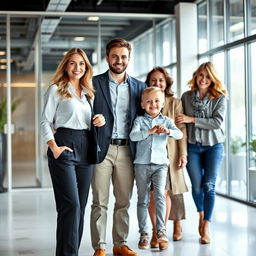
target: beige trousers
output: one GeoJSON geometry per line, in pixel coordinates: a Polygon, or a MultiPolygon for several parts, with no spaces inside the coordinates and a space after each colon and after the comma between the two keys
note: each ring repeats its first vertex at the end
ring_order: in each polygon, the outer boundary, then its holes
{"type": "Polygon", "coordinates": [[[94,249],[106,249],[106,236],[107,214],[109,199],[109,192],[112,179],[114,198],[115,196],[115,203],[113,217],[113,226],[112,233],[114,246],[119,246],[126,244],[129,230],[129,217],[128,212],[134,181],[134,173],[131,154],[129,146],[122,146],[110,145],[108,152],[103,162],[95,166],[92,183],[92,190],[93,200],[91,212],[91,219],[90,221],[92,245],[94,249]]]}

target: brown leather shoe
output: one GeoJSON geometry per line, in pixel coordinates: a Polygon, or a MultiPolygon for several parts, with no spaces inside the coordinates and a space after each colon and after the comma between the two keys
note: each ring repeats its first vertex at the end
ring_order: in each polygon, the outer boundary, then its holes
{"type": "Polygon", "coordinates": [[[105,249],[99,249],[95,250],[95,251],[93,255],[94,256],[106,256],[106,252],[105,249]]]}
{"type": "Polygon", "coordinates": [[[151,248],[159,248],[159,243],[156,235],[156,231],[152,231],[152,237],[150,243],[151,248]]]}
{"type": "Polygon", "coordinates": [[[115,255],[130,256],[138,256],[137,253],[136,253],[130,249],[127,245],[122,245],[124,246],[117,247],[113,247],[113,254],[115,255]]]}
{"type": "Polygon", "coordinates": [[[211,241],[210,235],[208,234],[203,234],[200,239],[200,243],[203,244],[209,244],[211,241]]]}
{"type": "Polygon", "coordinates": [[[167,249],[169,244],[168,245],[168,241],[164,242],[159,242],[159,248],[160,250],[164,250],[167,249]]]}
{"type": "Polygon", "coordinates": [[[173,226],[174,224],[173,229],[173,241],[180,241],[182,238],[183,237],[181,224],[180,221],[174,221],[173,226]]]}

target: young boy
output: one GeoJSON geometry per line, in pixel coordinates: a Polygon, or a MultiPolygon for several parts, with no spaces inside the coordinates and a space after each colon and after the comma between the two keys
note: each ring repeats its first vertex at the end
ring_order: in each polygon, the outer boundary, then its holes
{"type": "Polygon", "coordinates": [[[134,162],[135,166],[135,176],[138,194],[137,211],[137,215],[139,224],[140,240],[138,246],[141,249],[148,249],[150,245],[149,238],[149,229],[147,223],[147,211],[149,203],[150,193],[150,185],[153,184],[154,190],[154,196],[156,207],[156,220],[157,236],[160,249],[164,249],[168,248],[168,240],[164,222],[166,209],[164,192],[165,188],[167,171],[169,163],[167,156],[166,142],[169,136],[175,139],[181,139],[183,135],[181,131],[176,127],[173,120],[162,115],[161,111],[164,105],[165,100],[165,96],[161,89],[156,87],[149,87],[143,90],[141,98],[141,106],[146,112],[144,116],[140,116],[135,119],[132,130],[130,134],[130,139],[137,142],[136,149],[136,153],[134,162]]]}

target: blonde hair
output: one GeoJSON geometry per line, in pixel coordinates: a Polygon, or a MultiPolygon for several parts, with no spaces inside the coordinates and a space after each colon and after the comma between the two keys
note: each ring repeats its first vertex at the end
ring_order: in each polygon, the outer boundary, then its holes
{"type": "Polygon", "coordinates": [[[154,87],[149,87],[145,88],[142,92],[141,97],[142,101],[144,97],[145,99],[145,96],[151,93],[152,92],[160,92],[163,97],[163,101],[165,98],[165,93],[160,89],[162,88],[154,87]]]}
{"type": "Polygon", "coordinates": [[[227,93],[227,92],[224,88],[218,76],[215,68],[213,64],[214,63],[208,62],[204,62],[206,63],[202,63],[193,74],[193,75],[192,79],[188,82],[189,87],[190,85],[191,91],[193,91],[198,90],[198,86],[196,82],[197,77],[202,69],[205,69],[207,72],[212,82],[209,88],[210,98],[211,99],[215,99],[219,97],[221,95],[226,95],[227,93]]]}
{"type": "Polygon", "coordinates": [[[75,54],[79,54],[84,60],[86,68],[85,74],[80,78],[80,84],[87,89],[87,95],[90,99],[94,96],[95,91],[92,84],[92,80],[93,72],[92,67],[86,54],[82,49],[78,48],[73,48],[68,51],[60,62],[53,77],[52,82],[52,83],[57,85],[58,88],[57,91],[62,97],[63,98],[70,98],[73,96],[68,92],[68,88],[69,78],[66,69],[68,63],[71,57],[75,54]]]}

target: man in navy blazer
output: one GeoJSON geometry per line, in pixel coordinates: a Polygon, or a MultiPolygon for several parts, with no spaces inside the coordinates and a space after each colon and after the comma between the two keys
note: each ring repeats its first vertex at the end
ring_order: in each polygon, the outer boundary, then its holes
{"type": "Polygon", "coordinates": [[[128,212],[134,181],[133,158],[135,151],[135,144],[129,140],[129,134],[134,120],[140,110],[140,103],[141,93],[146,86],[144,83],[130,76],[126,73],[126,69],[129,63],[130,59],[131,46],[125,39],[117,38],[110,41],[106,47],[106,60],[109,66],[108,71],[93,78],[93,82],[96,92],[94,102],[94,110],[95,114],[100,113],[104,115],[107,124],[98,131],[98,143],[101,150],[98,155],[99,163],[95,167],[92,183],[92,189],[93,201],[91,213],[91,231],[92,245],[95,251],[94,256],[106,256],[106,236],[107,214],[111,181],[113,185],[113,191],[115,198],[115,204],[113,216],[113,226],[112,233],[114,246],[113,251],[113,255],[132,256],[138,255],[126,245],[129,228],[129,217],[128,212]]]}

